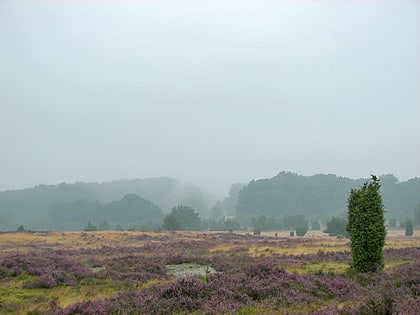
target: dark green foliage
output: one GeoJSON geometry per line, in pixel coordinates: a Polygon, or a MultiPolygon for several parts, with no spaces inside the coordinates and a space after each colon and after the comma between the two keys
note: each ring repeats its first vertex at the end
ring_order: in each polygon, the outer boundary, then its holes
{"type": "Polygon", "coordinates": [[[396,227],[397,219],[395,218],[391,218],[387,221],[389,222],[389,226],[392,227],[396,227]]]}
{"type": "Polygon", "coordinates": [[[320,223],[318,221],[314,221],[311,226],[312,230],[320,230],[321,226],[320,228],[320,223]]]}
{"type": "Polygon", "coordinates": [[[26,231],[23,225],[22,225],[18,227],[16,231],[19,232],[25,232],[26,231]]]}
{"type": "Polygon", "coordinates": [[[237,208],[237,217],[243,221],[255,217],[255,210],[258,209],[259,214],[278,219],[294,215],[297,210],[304,216],[316,218],[314,215],[320,218],[330,217],[332,213],[343,208],[349,190],[355,181],[338,177],[334,175],[317,175],[308,177],[299,175],[289,172],[281,172],[275,177],[268,179],[253,180],[245,187],[240,191],[237,208]]]}
{"type": "Polygon", "coordinates": [[[100,223],[98,230],[109,230],[109,223],[134,226],[135,224],[152,225],[160,224],[163,217],[161,209],[148,200],[143,199],[134,194],[127,194],[119,201],[114,201],[103,206],[96,201],[88,200],[80,200],[65,202],[55,202],[51,204],[48,211],[50,224],[48,229],[55,230],[78,230],[88,221],[100,223]]]}
{"type": "Polygon", "coordinates": [[[163,228],[164,230],[173,231],[177,231],[181,229],[180,223],[175,215],[171,213],[172,214],[168,214],[164,219],[163,224],[163,228]]]}
{"type": "Polygon", "coordinates": [[[90,222],[92,221],[89,221],[87,225],[83,228],[83,231],[97,231],[97,227],[90,222]]]}
{"type": "Polygon", "coordinates": [[[169,227],[174,227],[176,226],[174,218],[175,218],[179,224],[179,230],[190,231],[197,231],[201,230],[201,220],[197,212],[192,208],[188,206],[182,206],[182,205],[172,208],[172,212],[165,217],[164,224],[164,229],[166,225],[165,220],[169,220],[168,224],[170,223],[169,227]]]}
{"type": "Polygon", "coordinates": [[[203,228],[208,230],[215,231],[229,231],[238,230],[240,227],[239,223],[236,220],[224,217],[218,219],[214,218],[207,219],[202,221],[203,228]]]}
{"type": "Polygon", "coordinates": [[[0,280],[6,278],[11,277],[13,275],[13,271],[10,269],[2,265],[0,265],[0,280]]]}
{"type": "Polygon", "coordinates": [[[258,226],[254,226],[254,229],[253,234],[256,236],[260,236],[261,234],[261,228],[258,226]]]}
{"type": "MultiPolygon", "coordinates": [[[[39,185],[33,188],[0,192],[0,231],[15,230],[17,226],[22,225],[31,230],[59,230],[63,231],[78,230],[89,220],[97,223],[107,220],[112,228],[121,223],[125,227],[132,223],[141,225],[153,223],[155,219],[145,217],[141,214],[132,222],[130,220],[124,221],[124,217],[116,215],[112,219],[101,216],[102,206],[120,200],[128,193],[140,196],[145,200],[149,200],[160,209],[169,209],[176,204],[188,204],[201,214],[208,214],[211,208],[219,198],[193,185],[186,185],[176,180],[168,178],[150,178],[146,179],[121,180],[104,183],[78,183],[70,184],[62,183],[58,185],[39,185]],[[114,221],[115,217],[118,221],[114,221]]],[[[161,223],[163,218],[162,213],[157,222],[161,223]]]]}
{"type": "Polygon", "coordinates": [[[327,221],[327,226],[326,230],[323,231],[331,236],[344,237],[348,237],[348,233],[346,229],[348,222],[345,218],[339,217],[334,217],[334,215],[328,223],[327,221]]]}
{"type": "Polygon", "coordinates": [[[223,202],[223,208],[225,212],[225,214],[231,216],[236,215],[236,212],[237,204],[240,192],[246,185],[244,184],[238,183],[234,183],[236,184],[232,184],[229,190],[229,196],[224,199],[223,202]]]}
{"type": "Polygon", "coordinates": [[[98,229],[101,231],[105,231],[110,230],[110,229],[109,225],[107,221],[103,221],[101,222],[100,223],[98,229]]]}
{"type": "Polygon", "coordinates": [[[78,230],[89,221],[98,222],[102,221],[105,218],[102,205],[96,201],[90,200],[76,200],[72,201],[53,201],[48,208],[48,217],[49,219],[48,230],[58,230],[71,231],[78,230]]]}
{"type": "Polygon", "coordinates": [[[290,231],[289,235],[292,237],[294,237],[295,234],[294,231],[290,231]]]}
{"type": "Polygon", "coordinates": [[[348,221],[347,230],[349,234],[351,242],[351,247],[352,261],[351,265],[354,270],[360,272],[367,272],[379,270],[384,267],[383,249],[385,241],[386,232],[384,224],[384,208],[382,202],[382,198],[380,194],[380,184],[379,180],[376,176],[372,175],[372,179],[364,184],[360,189],[352,189],[348,201],[348,221]]]}
{"type": "MultiPolygon", "coordinates": [[[[283,172],[272,178],[254,180],[240,190],[237,205],[237,217],[240,222],[249,224],[252,217],[263,215],[267,217],[278,219],[292,215],[298,211],[307,217],[320,220],[329,218],[336,213],[344,209],[350,188],[362,186],[366,179],[359,179],[355,180],[336,176],[322,174],[311,176],[303,176],[288,172],[283,172]]],[[[383,199],[388,215],[396,218],[411,217],[413,209],[420,203],[420,178],[411,179],[405,182],[399,182],[393,175],[386,175],[381,177],[383,199]]]]}
{"type": "Polygon", "coordinates": [[[134,194],[127,194],[119,201],[115,201],[104,205],[103,209],[102,218],[110,222],[124,224],[156,224],[161,222],[163,215],[160,208],[148,200],[141,198],[134,194]]]}
{"type": "Polygon", "coordinates": [[[296,215],[294,215],[288,216],[283,219],[283,227],[287,229],[294,229],[299,226],[301,227],[305,226],[309,226],[308,225],[307,221],[304,215],[300,214],[296,215]]]}
{"type": "Polygon", "coordinates": [[[274,218],[268,218],[263,215],[259,217],[251,219],[251,225],[255,227],[257,226],[261,231],[263,231],[281,229],[281,224],[277,223],[274,218]]]}
{"type": "Polygon", "coordinates": [[[296,235],[299,236],[303,236],[307,233],[308,229],[308,227],[306,226],[297,226],[296,229],[296,235]]]}
{"type": "Polygon", "coordinates": [[[222,218],[224,216],[224,212],[223,205],[219,202],[217,202],[212,208],[210,213],[210,217],[216,219],[222,218]]]}
{"type": "Polygon", "coordinates": [[[411,220],[408,220],[406,223],[405,235],[408,236],[412,236],[413,234],[413,224],[411,220]]]}
{"type": "Polygon", "coordinates": [[[239,230],[240,226],[238,222],[237,222],[233,219],[225,219],[224,222],[224,230],[231,232],[229,231],[239,230]]]}

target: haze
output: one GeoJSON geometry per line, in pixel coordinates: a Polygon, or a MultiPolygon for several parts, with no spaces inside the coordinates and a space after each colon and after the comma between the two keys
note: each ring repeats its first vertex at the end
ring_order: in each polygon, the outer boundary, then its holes
{"type": "Polygon", "coordinates": [[[225,194],[232,183],[274,176],[283,169],[303,174],[332,173],[353,178],[392,173],[402,181],[420,175],[420,6],[418,1],[79,1],[3,1],[0,6],[0,190],[66,182],[87,181],[97,182],[123,178],[172,177],[200,185],[215,193],[225,194]]]}

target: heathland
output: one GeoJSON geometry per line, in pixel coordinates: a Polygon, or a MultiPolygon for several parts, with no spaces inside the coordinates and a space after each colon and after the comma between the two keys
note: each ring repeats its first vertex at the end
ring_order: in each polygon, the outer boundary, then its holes
{"type": "Polygon", "coordinates": [[[406,237],[403,229],[393,229],[388,231],[384,253],[386,266],[381,272],[358,274],[349,271],[349,239],[330,237],[320,231],[310,231],[303,237],[290,237],[287,231],[267,232],[257,236],[243,233],[181,232],[46,232],[0,233],[0,314],[23,314],[220,314],[224,313],[259,314],[420,314],[420,236],[406,237]]]}

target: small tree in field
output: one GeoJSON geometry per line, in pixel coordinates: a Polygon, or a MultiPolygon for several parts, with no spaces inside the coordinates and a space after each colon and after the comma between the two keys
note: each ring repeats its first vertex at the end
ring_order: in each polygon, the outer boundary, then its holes
{"type": "Polygon", "coordinates": [[[163,225],[163,229],[170,231],[176,231],[181,229],[180,224],[178,221],[178,220],[175,215],[171,214],[169,214],[164,218],[163,225]]]}
{"type": "Polygon", "coordinates": [[[348,234],[346,230],[346,227],[348,223],[346,218],[338,217],[333,216],[330,221],[327,222],[327,227],[324,233],[328,233],[331,236],[344,237],[348,237],[348,234]]]}
{"type": "Polygon", "coordinates": [[[413,234],[413,224],[411,220],[409,220],[406,222],[406,226],[405,235],[408,236],[412,236],[413,234]]]}
{"type": "Polygon", "coordinates": [[[366,182],[360,189],[352,189],[348,201],[348,221],[347,230],[349,234],[351,242],[351,247],[352,261],[351,265],[353,269],[359,272],[364,272],[375,271],[384,267],[383,249],[385,241],[386,232],[384,222],[384,208],[382,202],[382,198],[379,191],[381,186],[379,180],[376,176],[372,175],[371,181],[366,182]]]}

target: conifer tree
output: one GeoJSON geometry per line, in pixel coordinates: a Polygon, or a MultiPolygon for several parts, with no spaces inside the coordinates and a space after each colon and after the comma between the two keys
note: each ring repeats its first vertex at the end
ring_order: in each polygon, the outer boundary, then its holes
{"type": "Polygon", "coordinates": [[[384,208],[380,191],[381,186],[379,180],[376,176],[372,175],[371,180],[364,183],[364,185],[358,189],[352,189],[348,201],[348,221],[347,230],[349,234],[351,242],[351,252],[352,258],[351,267],[356,271],[363,272],[375,271],[384,267],[383,249],[385,241],[386,231],[384,223],[384,208]]]}
{"type": "Polygon", "coordinates": [[[409,220],[406,222],[406,226],[405,235],[408,236],[412,236],[413,234],[413,224],[411,220],[409,220]]]}

